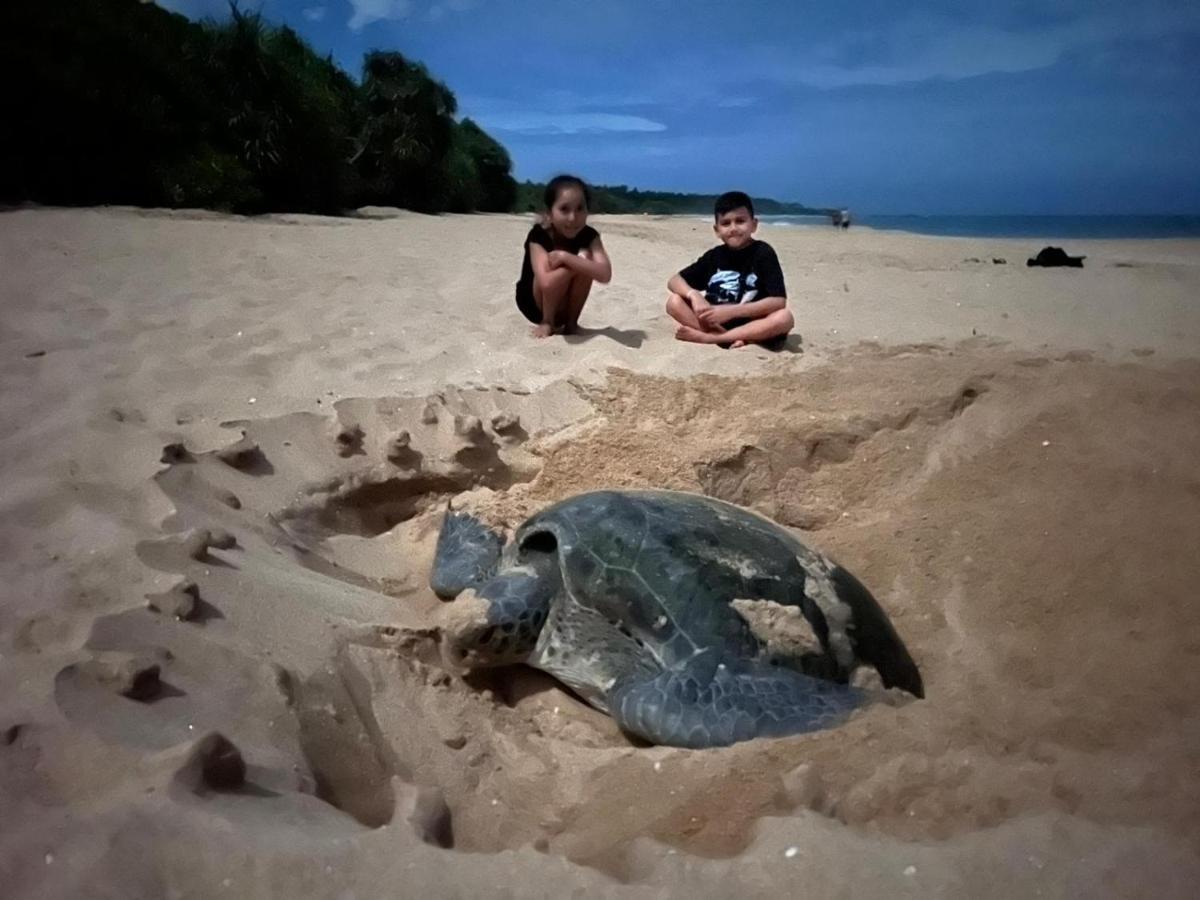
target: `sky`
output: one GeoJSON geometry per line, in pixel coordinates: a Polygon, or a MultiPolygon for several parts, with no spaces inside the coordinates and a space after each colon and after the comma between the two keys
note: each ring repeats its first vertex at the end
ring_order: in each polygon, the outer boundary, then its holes
{"type": "MultiPolygon", "coordinates": [[[[289,26],[356,78],[368,49],[396,50],[422,63],[457,95],[460,115],[474,120],[509,149],[517,178],[541,181],[566,170],[597,184],[708,193],[737,188],[758,196],[878,214],[1200,214],[1200,3],[1162,0],[918,0],[864,0],[844,4],[799,0],[555,0],[240,0],[240,8],[289,26]]],[[[228,17],[227,0],[156,0],[194,19],[228,17]]]]}

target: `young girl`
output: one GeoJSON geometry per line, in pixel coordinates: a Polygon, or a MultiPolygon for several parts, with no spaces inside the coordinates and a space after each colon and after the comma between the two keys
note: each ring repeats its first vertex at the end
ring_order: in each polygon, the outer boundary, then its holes
{"type": "Polygon", "coordinates": [[[521,274],[516,286],[516,303],[519,310],[536,326],[531,333],[536,338],[545,338],[557,332],[571,334],[577,329],[579,317],[594,281],[607,284],[611,279],[611,264],[597,231],[586,224],[590,193],[582,179],[568,175],[559,175],[547,184],[544,195],[546,210],[542,222],[531,229],[525,241],[521,274]]]}

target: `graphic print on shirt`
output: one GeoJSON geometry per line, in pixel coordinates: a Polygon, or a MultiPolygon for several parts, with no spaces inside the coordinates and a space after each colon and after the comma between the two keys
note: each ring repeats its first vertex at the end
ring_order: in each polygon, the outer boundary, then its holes
{"type": "Polygon", "coordinates": [[[741,273],[731,270],[718,270],[710,277],[705,297],[711,302],[717,304],[749,302],[757,295],[757,274],[752,272],[746,278],[744,294],[742,286],[741,273]]]}

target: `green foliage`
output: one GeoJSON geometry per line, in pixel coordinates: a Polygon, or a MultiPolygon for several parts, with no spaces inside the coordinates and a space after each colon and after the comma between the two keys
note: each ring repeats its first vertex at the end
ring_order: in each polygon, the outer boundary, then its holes
{"type": "Polygon", "coordinates": [[[0,110],[8,135],[0,144],[0,197],[59,203],[157,203],[163,200],[154,169],[175,167],[184,161],[191,147],[204,142],[204,123],[214,115],[197,58],[202,36],[197,27],[154,6],[108,0],[9,0],[0,6],[0,74],[5,85],[0,110]]]}
{"type": "Polygon", "coordinates": [[[291,29],[270,27],[256,14],[244,14],[234,8],[229,23],[204,26],[206,55],[202,62],[208,87],[220,104],[219,140],[223,150],[236,156],[252,175],[264,209],[297,209],[332,211],[339,209],[350,166],[347,157],[352,147],[348,135],[354,124],[355,85],[330,62],[319,58],[291,29]]]}
{"type": "Polygon", "coordinates": [[[201,144],[182,159],[158,161],[150,174],[163,199],[155,204],[181,207],[253,210],[268,208],[252,174],[235,155],[215,150],[209,145],[201,144]]]}
{"type": "MultiPolygon", "coordinates": [[[[0,0],[0,118],[8,132],[0,144],[0,200],[74,204],[114,203],[218,208],[249,212],[284,210],[331,212],[368,204],[400,206],[425,211],[536,211],[542,208],[543,185],[514,182],[508,151],[470,119],[455,121],[455,95],[420,64],[396,52],[374,51],[365,56],[360,84],[312,49],[291,28],[274,26],[233,4],[225,22],[195,23],[142,0],[0,0]]],[[[592,212],[710,215],[715,196],[638,190],[621,185],[593,187],[592,212]]],[[[756,200],[759,214],[825,212],[794,204],[756,200]]]]}
{"type": "Polygon", "coordinates": [[[516,198],[513,205],[514,211],[526,213],[531,212],[535,213],[544,211],[543,194],[546,185],[527,181],[517,183],[516,192],[516,198]]]}
{"type": "Polygon", "coordinates": [[[409,61],[399,52],[372,51],[365,57],[361,100],[364,116],[355,158],[366,180],[383,203],[434,212],[436,198],[445,194],[445,171],[453,139],[456,99],[447,87],[431,78],[423,65],[409,61]]]}
{"type": "Polygon", "coordinates": [[[374,52],[365,57],[361,85],[311,48],[294,32],[232,6],[228,21],[199,24],[140,0],[4,0],[0,7],[0,74],[8,88],[0,97],[0,112],[9,134],[0,144],[0,201],[35,201],[60,204],[126,203],[140,205],[199,206],[253,212],[272,210],[334,211],[366,204],[398,205],[428,211],[508,208],[516,191],[507,152],[471,121],[455,122],[456,97],[421,66],[398,53],[374,52]]]}
{"type": "Polygon", "coordinates": [[[517,197],[517,185],[511,174],[511,160],[505,148],[491,137],[469,118],[464,118],[456,131],[458,142],[472,162],[478,176],[480,194],[477,203],[472,207],[481,211],[503,212],[512,210],[517,197]]]}
{"type": "Polygon", "coordinates": [[[462,145],[456,129],[453,145],[443,165],[439,170],[436,184],[437,194],[436,199],[439,207],[451,212],[466,212],[479,209],[483,192],[479,173],[466,149],[462,145]]]}

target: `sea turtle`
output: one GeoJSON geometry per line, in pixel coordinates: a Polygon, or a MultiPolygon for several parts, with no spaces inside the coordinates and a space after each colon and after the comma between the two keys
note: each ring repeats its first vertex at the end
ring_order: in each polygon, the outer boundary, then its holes
{"type": "Polygon", "coordinates": [[[801,733],[836,725],[866,700],[866,692],[844,683],[860,661],[874,665],[884,685],[924,696],[919,671],[887,617],[867,589],[847,571],[807,547],[776,523],[742,508],[710,497],[670,491],[608,490],[575,495],[534,514],[518,528],[511,544],[468,513],[447,510],[437,544],[430,585],[438,596],[450,600],[469,588],[486,603],[486,619],[450,631],[445,646],[454,663],[465,668],[523,663],[551,674],[595,707],[612,715],[622,729],[652,743],[689,747],[721,746],[756,737],[801,733]],[[817,636],[821,649],[802,661],[774,659],[733,604],[736,599],[769,601],[799,608],[817,636]]]}

